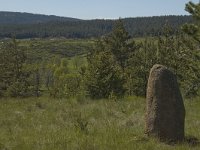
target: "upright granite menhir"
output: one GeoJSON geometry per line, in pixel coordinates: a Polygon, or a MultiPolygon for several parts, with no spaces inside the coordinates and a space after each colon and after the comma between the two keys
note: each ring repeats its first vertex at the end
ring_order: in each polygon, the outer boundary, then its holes
{"type": "Polygon", "coordinates": [[[184,130],[185,110],[183,100],[180,92],[176,77],[173,73],[164,66],[160,65],[154,65],[150,72],[150,75],[148,81],[147,94],[146,117],[146,131],[145,131],[148,136],[158,137],[161,141],[169,141],[167,142],[176,141],[182,141],[184,138],[184,130]]]}

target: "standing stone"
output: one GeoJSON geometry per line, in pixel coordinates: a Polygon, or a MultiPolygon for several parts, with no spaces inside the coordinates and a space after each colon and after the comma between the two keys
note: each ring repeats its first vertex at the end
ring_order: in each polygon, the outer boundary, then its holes
{"type": "Polygon", "coordinates": [[[150,72],[150,75],[148,81],[147,94],[146,117],[146,134],[149,136],[157,137],[158,138],[162,141],[168,141],[166,142],[176,141],[180,141],[184,139],[184,130],[185,110],[183,100],[180,92],[176,77],[173,73],[164,66],[160,65],[154,65],[150,72]]]}

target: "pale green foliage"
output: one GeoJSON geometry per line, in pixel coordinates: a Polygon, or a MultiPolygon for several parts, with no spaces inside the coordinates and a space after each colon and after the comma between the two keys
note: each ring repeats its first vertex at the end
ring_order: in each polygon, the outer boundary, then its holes
{"type": "Polygon", "coordinates": [[[50,88],[50,93],[54,98],[57,97],[61,98],[62,97],[74,97],[78,95],[82,92],[81,89],[82,78],[81,77],[78,73],[74,73],[70,72],[68,65],[68,59],[64,58],[62,58],[60,64],[56,65],[53,66],[53,83],[51,87],[50,88]]]}
{"type": "Polygon", "coordinates": [[[63,58],[60,63],[61,64],[56,65],[54,62],[52,69],[53,67],[53,81],[52,85],[50,89],[50,94],[54,97],[60,97],[64,96],[64,92],[63,91],[65,83],[64,81],[64,77],[68,72],[67,63],[67,59],[63,58]]]}
{"type": "Polygon", "coordinates": [[[68,97],[74,97],[81,93],[82,92],[81,89],[81,76],[77,74],[74,74],[70,73],[72,74],[68,74],[64,76],[63,77],[63,82],[65,83],[63,91],[65,96],[68,97]]]}

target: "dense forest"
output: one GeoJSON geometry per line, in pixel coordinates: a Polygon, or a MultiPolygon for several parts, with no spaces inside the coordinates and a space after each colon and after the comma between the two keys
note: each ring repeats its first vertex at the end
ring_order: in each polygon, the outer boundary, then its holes
{"type": "MultiPolygon", "coordinates": [[[[117,20],[105,20],[101,19],[91,20],[81,20],[77,19],[60,17],[52,16],[38,15],[23,13],[16,13],[0,12],[0,38],[9,38],[13,36],[11,35],[16,35],[16,38],[20,39],[31,38],[47,38],[51,37],[78,38],[94,38],[102,36],[107,34],[112,31],[113,27],[117,20]]],[[[185,23],[192,23],[192,16],[160,16],[158,17],[146,17],[128,18],[122,19],[125,27],[131,37],[157,36],[162,34],[162,27],[167,23],[172,26],[172,35],[179,29],[179,27],[185,23]]]]}
{"type": "Polygon", "coordinates": [[[51,21],[77,21],[80,19],[66,17],[62,17],[51,15],[34,14],[28,13],[14,12],[4,11],[0,11],[0,24],[28,24],[39,23],[43,23],[51,21]]]}

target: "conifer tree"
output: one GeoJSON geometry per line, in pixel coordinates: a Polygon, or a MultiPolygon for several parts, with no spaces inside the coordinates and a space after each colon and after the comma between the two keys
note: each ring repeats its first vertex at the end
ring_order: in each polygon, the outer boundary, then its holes
{"type": "Polygon", "coordinates": [[[135,43],[131,38],[125,28],[122,20],[120,18],[116,23],[113,29],[113,30],[110,35],[109,35],[105,38],[105,42],[107,47],[112,53],[117,62],[121,67],[124,73],[125,68],[128,66],[128,61],[130,57],[131,57],[135,49],[137,48],[135,43]]]}
{"type": "Polygon", "coordinates": [[[110,97],[115,96],[119,97],[124,95],[125,90],[123,86],[123,82],[124,80],[122,72],[121,67],[117,64],[113,54],[107,48],[104,42],[105,41],[98,41],[95,48],[88,56],[88,69],[86,75],[86,85],[90,96],[95,99],[105,98],[109,98],[110,97]]]}
{"type": "Polygon", "coordinates": [[[191,55],[190,56],[190,63],[191,61],[194,62],[189,64],[191,64],[190,67],[192,71],[193,69],[193,77],[192,75],[193,82],[189,84],[188,83],[188,87],[186,91],[188,94],[189,95],[197,95],[198,92],[200,88],[200,50],[200,3],[194,4],[196,3],[190,2],[186,4],[185,10],[191,14],[193,18],[194,22],[190,24],[186,24],[182,26],[182,30],[186,33],[191,37],[194,39],[192,40],[185,40],[184,43],[190,51],[191,55]]]}
{"type": "Polygon", "coordinates": [[[194,4],[196,3],[190,2],[186,4],[185,10],[191,14],[193,18],[194,21],[195,19],[195,22],[191,24],[187,24],[183,25],[182,29],[189,35],[193,37],[196,41],[200,42],[200,3],[194,4]]]}
{"type": "Polygon", "coordinates": [[[12,42],[6,42],[1,46],[0,57],[1,75],[0,84],[1,85],[0,89],[2,92],[0,93],[6,93],[10,96],[15,96],[13,97],[20,96],[24,96],[27,94],[29,85],[28,80],[30,74],[29,72],[25,70],[26,56],[24,50],[19,48],[18,43],[14,37],[12,40],[12,42]]]}

